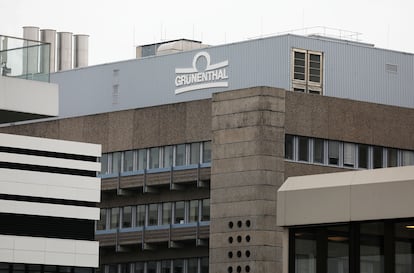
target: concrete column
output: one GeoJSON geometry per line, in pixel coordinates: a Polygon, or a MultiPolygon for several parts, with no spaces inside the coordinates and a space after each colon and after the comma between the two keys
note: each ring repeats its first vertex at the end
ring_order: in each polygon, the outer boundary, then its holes
{"type": "Polygon", "coordinates": [[[277,190],[284,181],[284,134],[285,112],[285,90],[265,87],[254,88],[213,94],[212,113],[213,147],[212,152],[211,195],[210,252],[210,273],[227,272],[264,272],[282,272],[282,248],[283,230],[276,227],[276,202],[277,190]]]}

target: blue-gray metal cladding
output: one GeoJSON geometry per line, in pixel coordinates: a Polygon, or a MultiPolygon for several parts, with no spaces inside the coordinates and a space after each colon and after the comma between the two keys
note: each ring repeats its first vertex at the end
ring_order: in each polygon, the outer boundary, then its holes
{"type": "Polygon", "coordinates": [[[324,52],[324,70],[323,81],[324,95],[414,108],[414,59],[412,54],[379,49],[360,44],[291,35],[278,36],[223,45],[168,55],[150,57],[88,67],[51,74],[51,81],[60,84],[60,117],[66,117],[129,109],[201,99],[210,98],[212,93],[258,86],[268,86],[291,89],[291,49],[297,48],[324,52]],[[228,60],[227,74],[229,87],[213,88],[187,92],[175,96],[175,68],[187,68],[192,66],[193,58],[200,50],[210,53],[212,64],[228,60]],[[397,73],[386,71],[386,64],[397,65],[397,73]],[[118,93],[114,92],[114,85],[118,85],[118,93]]]}

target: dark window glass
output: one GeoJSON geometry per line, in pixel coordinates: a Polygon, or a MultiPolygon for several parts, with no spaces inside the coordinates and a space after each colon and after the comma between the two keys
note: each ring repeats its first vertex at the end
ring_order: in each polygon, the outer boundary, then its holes
{"type": "Polygon", "coordinates": [[[112,173],[118,173],[120,172],[121,162],[121,152],[114,152],[116,153],[112,153],[112,173]]]}
{"type": "Polygon", "coordinates": [[[131,206],[127,206],[123,208],[122,221],[122,227],[125,228],[130,228],[132,225],[132,208],[131,206]]]}
{"type": "Polygon", "coordinates": [[[200,161],[200,143],[191,143],[190,148],[190,164],[198,164],[200,161]]]}
{"type": "Polygon", "coordinates": [[[394,228],[395,236],[394,234],[395,242],[395,272],[399,273],[408,272],[414,272],[414,220],[409,222],[405,222],[395,223],[394,228]]]}
{"type": "Polygon", "coordinates": [[[189,204],[189,222],[197,222],[198,220],[198,209],[199,211],[198,202],[199,204],[198,200],[191,200],[189,204]]]}
{"type": "Polygon", "coordinates": [[[301,161],[308,161],[309,159],[309,138],[305,137],[298,137],[298,160],[301,161]]]}
{"type": "Polygon", "coordinates": [[[184,273],[184,260],[182,259],[176,259],[178,260],[173,260],[173,273],[184,273]]]}
{"type": "Polygon", "coordinates": [[[158,225],[158,204],[149,204],[148,209],[148,224],[149,226],[153,226],[158,225]]]}
{"type": "Polygon", "coordinates": [[[142,262],[136,262],[135,265],[134,269],[135,273],[144,273],[144,268],[145,270],[144,264],[146,263],[142,262]]]}
{"type": "Polygon", "coordinates": [[[388,148],[387,151],[387,166],[390,167],[396,167],[398,166],[397,153],[398,155],[397,149],[388,148]]]}
{"type": "Polygon", "coordinates": [[[373,168],[382,168],[383,166],[383,149],[382,147],[374,146],[373,149],[373,168]]]}
{"type": "Polygon", "coordinates": [[[368,145],[359,144],[358,147],[358,168],[368,168],[368,145]]]}
{"type": "Polygon", "coordinates": [[[182,166],[186,164],[186,153],[185,144],[181,144],[176,146],[176,159],[175,165],[178,166],[182,166]]]}
{"type": "Polygon", "coordinates": [[[141,227],[145,225],[145,205],[138,205],[136,208],[136,225],[137,227],[141,227]]]}
{"type": "Polygon", "coordinates": [[[100,218],[97,222],[97,230],[105,230],[106,228],[107,209],[103,208],[105,209],[100,209],[100,218]]]}
{"type": "Polygon", "coordinates": [[[108,172],[108,154],[102,154],[101,161],[101,174],[107,174],[108,172]]]}
{"type": "Polygon", "coordinates": [[[294,136],[290,135],[285,135],[285,158],[288,159],[293,160],[294,158],[294,136]]]}
{"type": "Polygon", "coordinates": [[[159,168],[159,148],[157,147],[153,148],[150,149],[149,167],[151,169],[155,168],[159,168]]]}
{"type": "Polygon", "coordinates": [[[210,221],[210,199],[203,199],[202,202],[202,216],[201,221],[210,221]]]}
{"type": "Polygon", "coordinates": [[[316,273],[317,245],[316,235],[317,235],[315,231],[311,229],[307,229],[307,230],[295,232],[295,258],[294,256],[295,262],[295,273],[316,273]]]}
{"type": "Polygon", "coordinates": [[[319,163],[323,164],[324,162],[324,140],[322,139],[314,139],[314,147],[313,156],[313,160],[315,163],[319,163]]]}
{"type": "MultiPolygon", "coordinates": [[[[44,273],[56,273],[57,271],[57,266],[49,265],[44,265],[44,273]]],[[[92,273],[90,268],[83,268],[75,267],[75,272],[78,273],[92,273]],[[82,269],[86,269],[86,271],[81,271],[82,269]]],[[[0,271],[2,273],[1,270],[0,268],[0,271]]]]}
{"type": "Polygon", "coordinates": [[[9,264],[7,263],[0,263],[0,273],[9,273],[9,264]]]}
{"type": "Polygon", "coordinates": [[[41,265],[26,265],[27,271],[27,273],[41,273],[42,271],[41,265]]]}
{"type": "Polygon", "coordinates": [[[170,273],[171,269],[171,261],[169,260],[163,260],[161,263],[161,273],[170,273]]]}
{"type": "Polygon", "coordinates": [[[329,164],[334,165],[339,165],[339,143],[340,142],[336,141],[329,140],[328,147],[328,154],[329,164]]]}
{"type": "Polygon", "coordinates": [[[139,150],[138,151],[138,170],[142,170],[147,168],[147,150],[145,149],[141,149],[139,150]]]}
{"type": "Polygon", "coordinates": [[[125,263],[124,264],[120,264],[120,273],[131,273],[131,264],[125,263]]]}
{"type": "Polygon", "coordinates": [[[192,259],[188,259],[188,265],[187,270],[188,268],[187,272],[190,273],[198,273],[198,259],[196,258],[190,258],[192,259]]]}
{"type": "Polygon", "coordinates": [[[126,151],[124,152],[123,165],[123,171],[125,172],[129,171],[133,171],[133,151],[129,150],[131,151],[126,151]]]}
{"type": "Polygon", "coordinates": [[[163,166],[164,168],[168,168],[172,166],[173,164],[173,146],[166,146],[164,147],[163,160],[163,166]]]}
{"type": "Polygon", "coordinates": [[[170,202],[169,202],[167,203],[163,203],[162,206],[163,209],[162,214],[162,224],[165,225],[171,224],[172,205],[170,202]]]}
{"type": "Polygon", "coordinates": [[[203,163],[206,163],[211,162],[211,141],[205,141],[207,142],[203,142],[203,163]]]}
{"type": "Polygon", "coordinates": [[[327,272],[334,272],[349,273],[349,225],[344,225],[342,226],[331,226],[327,228],[327,272]]]}
{"type": "Polygon", "coordinates": [[[355,144],[349,143],[344,143],[343,146],[343,162],[344,166],[349,167],[354,167],[355,165],[355,144]]]}
{"type": "Polygon", "coordinates": [[[116,264],[110,264],[112,265],[108,265],[108,273],[116,273],[118,272],[117,268],[118,270],[118,265],[116,264]]]}
{"type": "Polygon", "coordinates": [[[305,70],[306,58],[306,54],[303,52],[294,52],[294,79],[301,80],[305,80],[305,70]]]}
{"type": "Polygon", "coordinates": [[[376,273],[384,273],[384,226],[383,222],[373,222],[371,223],[362,223],[360,226],[360,272],[363,273],[375,272],[376,273]]]}
{"type": "Polygon", "coordinates": [[[119,227],[119,220],[120,212],[120,208],[112,208],[111,210],[110,225],[110,229],[114,229],[119,227]]]}
{"type": "Polygon", "coordinates": [[[12,272],[15,273],[24,273],[25,271],[25,265],[23,264],[13,264],[12,267],[13,265],[12,272]]]}
{"type": "Polygon", "coordinates": [[[200,262],[201,264],[201,273],[209,273],[209,262],[208,257],[202,257],[200,262]]]}
{"type": "Polygon", "coordinates": [[[402,164],[403,166],[407,166],[414,165],[414,152],[412,151],[402,151],[402,164]]]}
{"type": "Polygon", "coordinates": [[[175,209],[174,214],[175,212],[175,218],[174,223],[178,224],[182,224],[184,223],[185,215],[185,202],[183,201],[177,201],[179,202],[175,202],[175,209]]]}
{"type": "Polygon", "coordinates": [[[155,261],[150,261],[148,262],[147,263],[147,273],[156,273],[157,271],[157,262],[155,261]]]}

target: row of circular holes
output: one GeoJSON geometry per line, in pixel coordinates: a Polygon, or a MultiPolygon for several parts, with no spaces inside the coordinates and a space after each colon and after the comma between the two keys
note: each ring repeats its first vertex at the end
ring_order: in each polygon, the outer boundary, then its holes
{"type": "MultiPolygon", "coordinates": [[[[229,253],[228,251],[228,256],[230,259],[233,258],[233,253],[231,250],[229,253]]],[[[245,253],[246,257],[250,257],[251,254],[249,250],[245,250],[247,251],[245,253]]],[[[242,252],[241,251],[237,251],[237,257],[241,258],[242,254],[242,252]]]]}
{"type": "MultiPolygon", "coordinates": [[[[248,227],[252,226],[251,225],[251,221],[250,220],[246,220],[245,226],[246,225],[248,227]]],[[[234,225],[234,224],[231,220],[228,224],[229,228],[232,229],[234,225]]],[[[239,220],[237,223],[237,225],[240,229],[242,226],[242,221],[239,220]]]]}
{"type": "MultiPolygon", "coordinates": [[[[247,241],[245,242],[250,242],[251,238],[250,235],[246,235],[245,240],[247,241]]],[[[242,236],[238,235],[240,236],[237,236],[237,242],[240,243],[242,242],[242,236]]],[[[230,236],[228,239],[228,241],[231,245],[233,242],[233,237],[230,236]]]]}
{"type": "MultiPolygon", "coordinates": [[[[250,267],[251,266],[247,265],[245,267],[245,272],[250,272],[250,267]]],[[[240,273],[242,271],[242,267],[241,266],[237,266],[237,269],[236,269],[238,273],[240,273]]],[[[233,268],[234,267],[230,266],[228,268],[228,273],[232,273],[233,272],[233,268]]]]}

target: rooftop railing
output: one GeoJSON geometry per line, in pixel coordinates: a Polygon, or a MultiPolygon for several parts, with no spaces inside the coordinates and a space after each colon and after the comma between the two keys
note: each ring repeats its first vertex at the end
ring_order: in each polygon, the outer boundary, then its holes
{"type": "Polygon", "coordinates": [[[50,68],[50,44],[43,42],[12,37],[8,36],[0,35],[0,75],[5,76],[38,81],[49,82],[50,68]]]}

